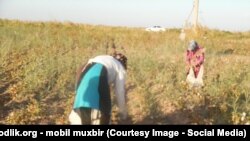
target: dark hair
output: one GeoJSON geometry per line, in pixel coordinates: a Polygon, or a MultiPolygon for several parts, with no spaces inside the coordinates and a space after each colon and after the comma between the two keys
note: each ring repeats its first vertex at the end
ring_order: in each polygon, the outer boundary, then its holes
{"type": "Polygon", "coordinates": [[[116,59],[122,64],[125,69],[127,69],[127,57],[124,55],[120,53],[113,53],[112,56],[116,59]]]}
{"type": "Polygon", "coordinates": [[[189,43],[188,49],[189,51],[193,51],[197,50],[198,46],[198,44],[195,40],[191,40],[189,43]]]}

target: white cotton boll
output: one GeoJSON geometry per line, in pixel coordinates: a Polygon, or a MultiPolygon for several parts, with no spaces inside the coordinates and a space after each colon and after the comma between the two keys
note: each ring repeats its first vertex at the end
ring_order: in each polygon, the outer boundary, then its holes
{"type": "Polygon", "coordinates": [[[241,121],[244,121],[246,116],[246,113],[244,111],[241,116],[241,121]]]}

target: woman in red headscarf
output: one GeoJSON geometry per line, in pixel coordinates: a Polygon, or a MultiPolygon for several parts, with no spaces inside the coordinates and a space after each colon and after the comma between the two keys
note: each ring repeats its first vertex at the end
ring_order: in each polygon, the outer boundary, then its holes
{"type": "Polygon", "coordinates": [[[196,41],[192,40],[193,41],[190,41],[186,54],[186,61],[187,77],[186,81],[190,84],[191,87],[198,86],[203,86],[203,78],[204,66],[203,66],[205,59],[205,50],[201,46],[200,47],[196,41]]]}

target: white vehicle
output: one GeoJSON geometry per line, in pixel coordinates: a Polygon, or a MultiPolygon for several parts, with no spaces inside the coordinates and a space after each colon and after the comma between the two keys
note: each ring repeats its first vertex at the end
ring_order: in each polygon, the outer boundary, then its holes
{"type": "Polygon", "coordinates": [[[154,27],[149,27],[144,30],[149,31],[157,32],[164,31],[166,30],[166,29],[160,26],[152,26],[154,27]]]}

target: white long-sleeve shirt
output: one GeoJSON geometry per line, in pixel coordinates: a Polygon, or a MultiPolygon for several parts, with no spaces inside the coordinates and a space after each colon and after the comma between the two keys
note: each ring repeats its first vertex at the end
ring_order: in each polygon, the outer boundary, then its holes
{"type": "Polygon", "coordinates": [[[125,99],[125,85],[126,71],[122,65],[118,60],[111,56],[107,55],[101,55],[94,58],[90,59],[89,59],[88,63],[95,62],[95,63],[99,63],[105,66],[107,70],[108,74],[108,81],[109,85],[114,84],[114,88],[118,105],[119,110],[122,115],[122,118],[126,118],[127,116],[127,109],[125,99]]]}

